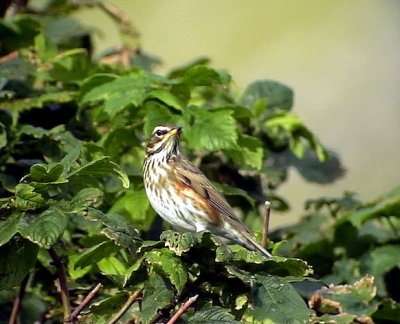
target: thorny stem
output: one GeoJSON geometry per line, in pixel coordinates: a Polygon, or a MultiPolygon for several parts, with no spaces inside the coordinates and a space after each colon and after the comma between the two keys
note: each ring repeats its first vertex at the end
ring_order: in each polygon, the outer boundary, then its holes
{"type": "Polygon", "coordinates": [[[271,204],[269,201],[265,201],[265,207],[264,220],[262,236],[261,246],[265,248],[266,249],[268,244],[268,240],[269,226],[270,218],[271,204]]]}
{"type": "Polygon", "coordinates": [[[22,281],[21,281],[19,290],[18,295],[14,301],[14,302],[11,314],[9,320],[8,324],[16,324],[17,322],[22,300],[24,296],[26,287],[29,279],[29,274],[27,274],[22,281]]]}
{"type": "Polygon", "coordinates": [[[71,318],[71,322],[74,323],[77,319],[80,313],[91,301],[95,296],[100,289],[101,289],[103,285],[100,283],[93,288],[80,304],[76,307],[72,313],[71,318]]]}
{"type": "Polygon", "coordinates": [[[67,323],[71,321],[71,308],[69,300],[69,294],[67,284],[66,274],[65,270],[64,265],[60,258],[55,251],[54,248],[50,248],[48,251],[52,259],[57,270],[58,277],[60,288],[61,297],[64,314],[64,323],[67,323]]]}
{"type": "Polygon", "coordinates": [[[168,324],[174,324],[186,311],[190,306],[194,304],[197,299],[199,295],[198,294],[194,296],[189,298],[188,299],[178,310],[171,318],[167,323],[168,324]]]}
{"type": "Polygon", "coordinates": [[[117,323],[122,316],[126,313],[133,303],[137,300],[141,293],[143,289],[143,288],[131,294],[130,295],[128,299],[122,307],[114,317],[107,323],[109,324],[113,324],[117,323]]]}

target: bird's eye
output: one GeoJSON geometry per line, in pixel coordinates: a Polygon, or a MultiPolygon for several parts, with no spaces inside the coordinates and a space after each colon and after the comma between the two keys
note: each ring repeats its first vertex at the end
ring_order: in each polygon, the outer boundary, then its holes
{"type": "Polygon", "coordinates": [[[161,136],[165,134],[166,132],[166,130],[157,130],[155,134],[158,136],[161,136]]]}

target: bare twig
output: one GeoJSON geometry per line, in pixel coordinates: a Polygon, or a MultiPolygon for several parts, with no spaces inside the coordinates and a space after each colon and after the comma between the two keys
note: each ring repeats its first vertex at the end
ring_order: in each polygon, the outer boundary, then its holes
{"type": "Polygon", "coordinates": [[[269,201],[265,201],[265,206],[264,221],[263,228],[261,245],[266,249],[268,244],[268,238],[269,228],[270,216],[271,204],[269,201]]]}
{"type": "Polygon", "coordinates": [[[16,324],[17,322],[22,300],[24,296],[26,287],[29,279],[29,274],[27,274],[21,282],[18,294],[19,295],[15,298],[12,310],[9,320],[8,324],[16,324]]]}
{"type": "Polygon", "coordinates": [[[190,306],[194,304],[197,299],[199,295],[195,295],[195,296],[188,298],[188,299],[178,310],[171,318],[167,323],[168,324],[174,324],[186,311],[190,306]]]}
{"type": "Polygon", "coordinates": [[[58,278],[60,286],[60,290],[62,303],[64,314],[64,322],[66,323],[70,322],[71,318],[71,308],[69,298],[69,294],[67,285],[67,281],[66,274],[63,262],[62,261],[55,251],[54,248],[50,248],[48,251],[52,259],[57,270],[58,278]]]}
{"type": "Polygon", "coordinates": [[[138,298],[140,296],[143,289],[143,288],[131,294],[130,295],[128,299],[122,307],[114,317],[107,323],[110,324],[114,324],[118,322],[121,317],[125,314],[132,305],[138,298]]]}
{"type": "Polygon", "coordinates": [[[99,1],[97,4],[104,12],[116,22],[120,32],[124,36],[129,36],[131,41],[133,41],[133,46],[127,46],[131,49],[135,49],[139,48],[139,35],[138,31],[134,28],[128,15],[125,14],[122,10],[110,3],[105,1],[99,1]]]}
{"type": "Polygon", "coordinates": [[[71,322],[74,323],[77,319],[82,310],[88,305],[95,296],[100,289],[101,289],[103,285],[100,283],[93,288],[80,304],[76,307],[72,313],[71,318],[71,322]]]}
{"type": "Polygon", "coordinates": [[[0,58],[0,64],[2,64],[14,59],[18,57],[19,57],[19,55],[18,51],[14,51],[12,52],[11,52],[1,57],[0,58]]]}

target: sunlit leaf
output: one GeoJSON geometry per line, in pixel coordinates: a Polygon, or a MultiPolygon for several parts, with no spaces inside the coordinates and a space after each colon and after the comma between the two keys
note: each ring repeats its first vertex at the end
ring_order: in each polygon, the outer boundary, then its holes
{"type": "Polygon", "coordinates": [[[105,241],[92,247],[88,249],[82,253],[75,259],[74,268],[84,268],[90,265],[95,264],[104,258],[111,256],[115,252],[121,249],[121,247],[117,246],[111,241],[105,241]]]}
{"type": "Polygon", "coordinates": [[[254,137],[247,135],[243,134],[239,136],[236,147],[230,150],[226,150],[225,153],[236,163],[243,165],[243,164],[259,170],[261,169],[263,163],[264,151],[262,142],[258,139],[254,137]]]}
{"type": "Polygon", "coordinates": [[[112,173],[118,176],[124,188],[129,188],[129,179],[124,171],[114,162],[107,156],[104,156],[91,161],[66,175],[67,178],[79,176],[85,176],[102,177],[108,175],[112,173]]]}
{"type": "Polygon", "coordinates": [[[180,111],[184,110],[183,109],[183,104],[179,98],[175,96],[170,92],[165,90],[159,89],[155,90],[153,90],[148,94],[147,98],[152,98],[157,99],[164,103],[168,106],[180,111]]]}
{"type": "Polygon", "coordinates": [[[181,292],[185,285],[188,279],[188,273],[185,265],[173,252],[166,249],[156,250],[145,253],[145,258],[151,265],[156,267],[160,271],[166,275],[179,292],[181,292]]]}
{"type": "Polygon", "coordinates": [[[224,149],[231,149],[236,147],[238,138],[235,119],[231,116],[233,112],[229,110],[213,111],[202,108],[192,107],[189,111],[190,116],[192,117],[194,121],[191,125],[183,129],[184,137],[187,138],[188,145],[195,150],[209,150],[214,151],[224,149]]]}
{"type": "Polygon", "coordinates": [[[21,183],[16,186],[16,206],[21,210],[32,210],[37,209],[44,206],[46,203],[45,199],[43,198],[41,194],[35,192],[33,187],[27,184],[21,183]]]}
{"type": "Polygon", "coordinates": [[[89,58],[85,49],[79,49],[75,49],[69,50],[55,56],[52,62],[52,69],[48,73],[51,79],[67,82],[74,81],[78,81],[82,80],[86,76],[89,71],[91,64],[89,58]]]}
{"type": "Polygon", "coordinates": [[[164,241],[166,246],[171,250],[175,252],[179,257],[183,253],[189,251],[191,247],[192,247],[200,242],[200,238],[196,235],[191,233],[182,233],[182,234],[169,230],[170,231],[165,231],[161,234],[160,239],[164,241]]]}

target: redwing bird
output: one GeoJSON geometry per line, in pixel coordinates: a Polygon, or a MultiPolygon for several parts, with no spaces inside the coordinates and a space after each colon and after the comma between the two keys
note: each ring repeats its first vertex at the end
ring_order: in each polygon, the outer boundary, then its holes
{"type": "Polygon", "coordinates": [[[153,130],[150,140],[147,146],[144,164],[144,182],[147,195],[152,206],[159,215],[174,227],[183,231],[198,232],[207,231],[215,235],[228,239],[245,247],[250,250],[261,252],[266,258],[272,255],[259,245],[248,228],[235,214],[223,195],[219,192],[199,169],[181,155],[179,142],[181,131],[181,127],[169,125],[159,125],[153,130]]]}

